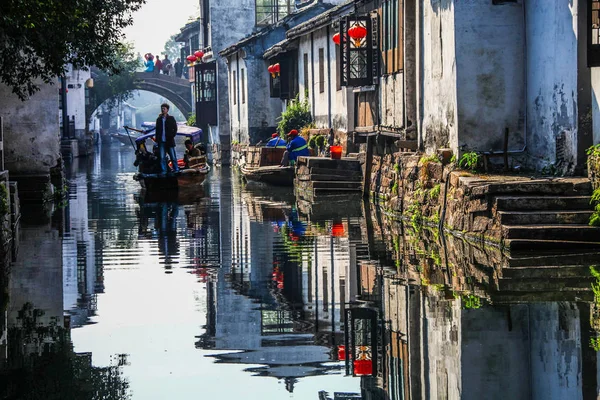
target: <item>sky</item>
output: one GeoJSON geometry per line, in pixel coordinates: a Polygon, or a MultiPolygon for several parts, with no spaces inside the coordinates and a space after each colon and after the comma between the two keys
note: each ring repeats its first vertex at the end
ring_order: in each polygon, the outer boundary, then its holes
{"type": "Polygon", "coordinates": [[[199,0],[146,0],[146,2],[139,11],[133,14],[134,24],[124,30],[125,36],[125,40],[134,44],[135,51],[143,55],[148,52],[155,54],[164,50],[164,45],[171,35],[179,33],[181,28],[186,24],[191,16],[197,17],[199,13],[198,7],[199,5],[199,0]]]}

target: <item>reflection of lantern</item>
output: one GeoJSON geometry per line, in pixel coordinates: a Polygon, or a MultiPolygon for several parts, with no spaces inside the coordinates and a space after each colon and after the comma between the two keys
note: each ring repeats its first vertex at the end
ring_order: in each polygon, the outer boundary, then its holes
{"type": "Polygon", "coordinates": [[[337,237],[343,236],[344,234],[344,225],[341,223],[333,223],[332,225],[331,232],[332,236],[337,237]]]}
{"type": "Polygon", "coordinates": [[[198,59],[196,60],[201,60],[204,55],[204,52],[200,50],[196,50],[198,51],[194,52],[194,56],[198,59]]]}
{"type": "Polygon", "coordinates": [[[345,360],[346,358],[345,346],[343,345],[339,345],[338,348],[338,360],[341,361],[345,360]]]}
{"type": "Polygon", "coordinates": [[[340,35],[341,34],[338,33],[334,34],[332,38],[333,42],[337,45],[340,45],[340,35]]]}
{"type": "Polygon", "coordinates": [[[185,58],[191,63],[195,62],[197,58],[195,55],[190,55],[185,58]]]}
{"type": "Polygon", "coordinates": [[[276,75],[279,75],[280,73],[280,65],[281,64],[277,63],[273,65],[273,70],[276,75]]]}
{"type": "Polygon", "coordinates": [[[372,375],[373,370],[372,369],[372,360],[355,360],[353,363],[354,371],[354,375],[359,376],[372,375]]]}
{"type": "Polygon", "coordinates": [[[353,39],[355,47],[360,47],[361,40],[365,38],[367,34],[367,29],[364,27],[360,25],[353,25],[352,27],[348,29],[348,33],[349,37],[353,39]]]}
{"type": "MultiPolygon", "coordinates": [[[[346,364],[346,374],[356,376],[375,375],[377,372],[377,312],[375,309],[363,307],[355,307],[346,310],[345,341],[344,352],[346,364]]],[[[339,357],[339,348],[338,350],[338,359],[339,357]]]]}

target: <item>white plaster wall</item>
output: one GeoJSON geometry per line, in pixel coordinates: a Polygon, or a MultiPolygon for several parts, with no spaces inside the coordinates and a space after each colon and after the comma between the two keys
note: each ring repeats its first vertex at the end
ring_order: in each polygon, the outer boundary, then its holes
{"type": "MultiPolygon", "coordinates": [[[[463,149],[470,151],[501,151],[503,148],[505,128],[509,128],[510,150],[522,149],[524,144],[525,116],[525,97],[524,10],[521,2],[495,5],[490,1],[470,0],[454,2],[455,11],[454,15],[455,29],[458,128],[458,145],[463,149]]],[[[551,42],[545,39],[545,46],[552,47],[551,42]]]]}
{"type": "Polygon", "coordinates": [[[421,140],[426,151],[430,152],[440,147],[451,146],[456,152],[458,148],[457,122],[456,75],[454,34],[454,15],[453,0],[430,0],[422,3],[422,41],[420,47],[421,58],[419,67],[421,80],[420,94],[422,104],[420,113],[421,131],[421,140]]]}
{"type": "Polygon", "coordinates": [[[526,8],[527,74],[527,145],[529,154],[537,168],[556,162],[556,137],[563,131],[571,145],[566,151],[574,156],[576,152],[577,116],[577,16],[578,0],[529,0],[525,3],[526,8]]]}
{"type": "Polygon", "coordinates": [[[330,28],[328,36],[326,27],[313,31],[313,39],[314,43],[311,47],[311,36],[308,34],[300,38],[298,53],[298,83],[300,99],[304,99],[305,95],[304,74],[304,53],[308,54],[309,67],[308,71],[309,91],[308,100],[311,105],[315,125],[319,128],[333,128],[337,130],[346,131],[354,127],[350,125],[352,120],[351,116],[353,112],[353,94],[347,87],[342,87],[338,91],[336,86],[338,71],[338,66],[336,62],[336,55],[337,45],[330,39],[334,31],[330,28]],[[319,48],[323,48],[324,54],[324,82],[325,89],[323,93],[319,93],[319,48]],[[329,60],[329,71],[327,64],[329,60]],[[313,102],[313,92],[314,94],[314,105],[313,102]]]}
{"type": "Polygon", "coordinates": [[[592,117],[593,139],[593,143],[596,144],[600,143],[600,77],[600,67],[591,68],[591,78],[592,100],[592,117]]]}
{"type": "Polygon", "coordinates": [[[77,135],[81,135],[85,133],[86,126],[85,115],[85,86],[86,80],[90,78],[90,71],[74,70],[70,67],[66,77],[67,77],[67,85],[73,85],[73,88],[68,88],[67,99],[67,109],[69,117],[75,116],[75,127],[77,135]]]}
{"type": "Polygon", "coordinates": [[[253,137],[261,130],[263,143],[275,131],[269,127],[273,128],[277,125],[277,121],[281,114],[282,110],[282,103],[280,99],[270,97],[270,90],[269,75],[267,70],[268,64],[263,58],[248,58],[246,61],[247,70],[248,74],[246,78],[247,104],[251,105],[251,112],[248,116],[249,122],[249,128],[252,132],[253,137]]]}
{"type": "Polygon", "coordinates": [[[329,87],[328,83],[329,79],[327,75],[327,54],[328,38],[326,38],[326,29],[319,29],[313,33],[313,62],[311,66],[314,72],[314,81],[310,90],[314,90],[314,110],[313,119],[317,128],[329,128],[329,104],[328,97],[329,87]],[[324,91],[320,93],[321,78],[319,72],[319,49],[323,48],[323,68],[324,72],[323,76],[324,86],[324,91]]]}
{"type": "Polygon", "coordinates": [[[234,55],[229,58],[229,100],[230,120],[232,140],[242,143],[246,140],[247,142],[248,132],[248,119],[243,117],[247,115],[243,110],[242,104],[240,104],[241,98],[240,96],[241,92],[240,90],[241,80],[238,74],[241,68],[246,68],[244,60],[234,55]],[[234,87],[232,80],[232,73],[234,73],[237,78],[237,83],[234,87]],[[236,92],[236,102],[234,105],[234,88],[236,92]]]}
{"type": "Polygon", "coordinates": [[[310,35],[306,35],[301,37],[299,41],[298,58],[298,64],[299,94],[301,100],[305,100],[306,89],[308,89],[308,99],[311,104],[311,111],[312,109],[312,88],[314,85],[313,80],[311,74],[311,66],[309,65],[308,72],[308,87],[305,84],[305,79],[304,74],[305,70],[304,65],[304,53],[308,54],[308,60],[309,64],[311,63],[311,56],[312,52],[311,45],[310,35]]]}
{"type": "MultiPolygon", "coordinates": [[[[210,43],[205,44],[211,46],[214,56],[217,57],[218,53],[225,48],[238,41],[251,32],[255,22],[255,0],[221,0],[210,2],[210,12],[209,39],[210,43]],[[235,21],[234,25],[230,21],[235,21]]],[[[216,138],[210,143],[220,143],[219,135],[230,135],[230,118],[229,111],[232,109],[227,107],[230,101],[229,96],[228,76],[227,75],[228,68],[223,57],[218,57],[217,62],[218,113],[219,111],[218,123],[221,129],[214,131],[216,138]]]]}
{"type": "Polygon", "coordinates": [[[35,94],[28,100],[23,102],[14,95],[9,88],[4,85],[0,84],[0,114],[3,118],[4,132],[4,146],[5,168],[12,173],[31,174],[48,174],[50,169],[56,165],[60,156],[60,134],[58,114],[59,101],[58,86],[40,83],[40,91],[35,94]]]}

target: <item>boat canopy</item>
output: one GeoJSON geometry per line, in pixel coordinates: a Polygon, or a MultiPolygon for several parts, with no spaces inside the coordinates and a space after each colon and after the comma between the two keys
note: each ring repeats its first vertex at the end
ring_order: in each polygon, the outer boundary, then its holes
{"type": "MultiPolygon", "coordinates": [[[[142,122],[141,127],[146,129],[155,128],[156,122],[154,121],[144,121],[146,122],[142,122]]],[[[188,123],[184,121],[178,121],[177,124],[179,126],[185,125],[188,123]]]]}
{"type": "MultiPolygon", "coordinates": [[[[195,144],[200,141],[202,137],[202,129],[186,125],[179,125],[177,128],[177,136],[182,136],[190,138],[195,144]]],[[[135,142],[139,144],[140,143],[155,136],[154,130],[154,126],[151,130],[135,139],[135,142]]]]}

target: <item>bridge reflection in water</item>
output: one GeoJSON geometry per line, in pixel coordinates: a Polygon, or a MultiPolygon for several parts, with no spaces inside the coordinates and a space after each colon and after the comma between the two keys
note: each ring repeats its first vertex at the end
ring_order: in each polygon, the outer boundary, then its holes
{"type": "Polygon", "coordinates": [[[4,367],[0,376],[0,398],[43,398],[53,383],[60,398],[87,398],[93,390],[118,398],[194,398],[200,393],[208,397],[279,399],[286,392],[299,399],[585,399],[598,397],[599,302],[600,254],[505,254],[484,244],[476,245],[425,228],[388,219],[382,211],[367,204],[325,198],[315,205],[298,202],[289,191],[243,184],[236,173],[227,169],[213,171],[203,190],[192,196],[151,197],[140,192],[133,179],[132,156],[125,150],[107,145],[93,160],[77,160],[70,167],[68,205],[52,214],[23,220],[19,254],[10,274],[1,275],[0,354],[4,367]]]}

